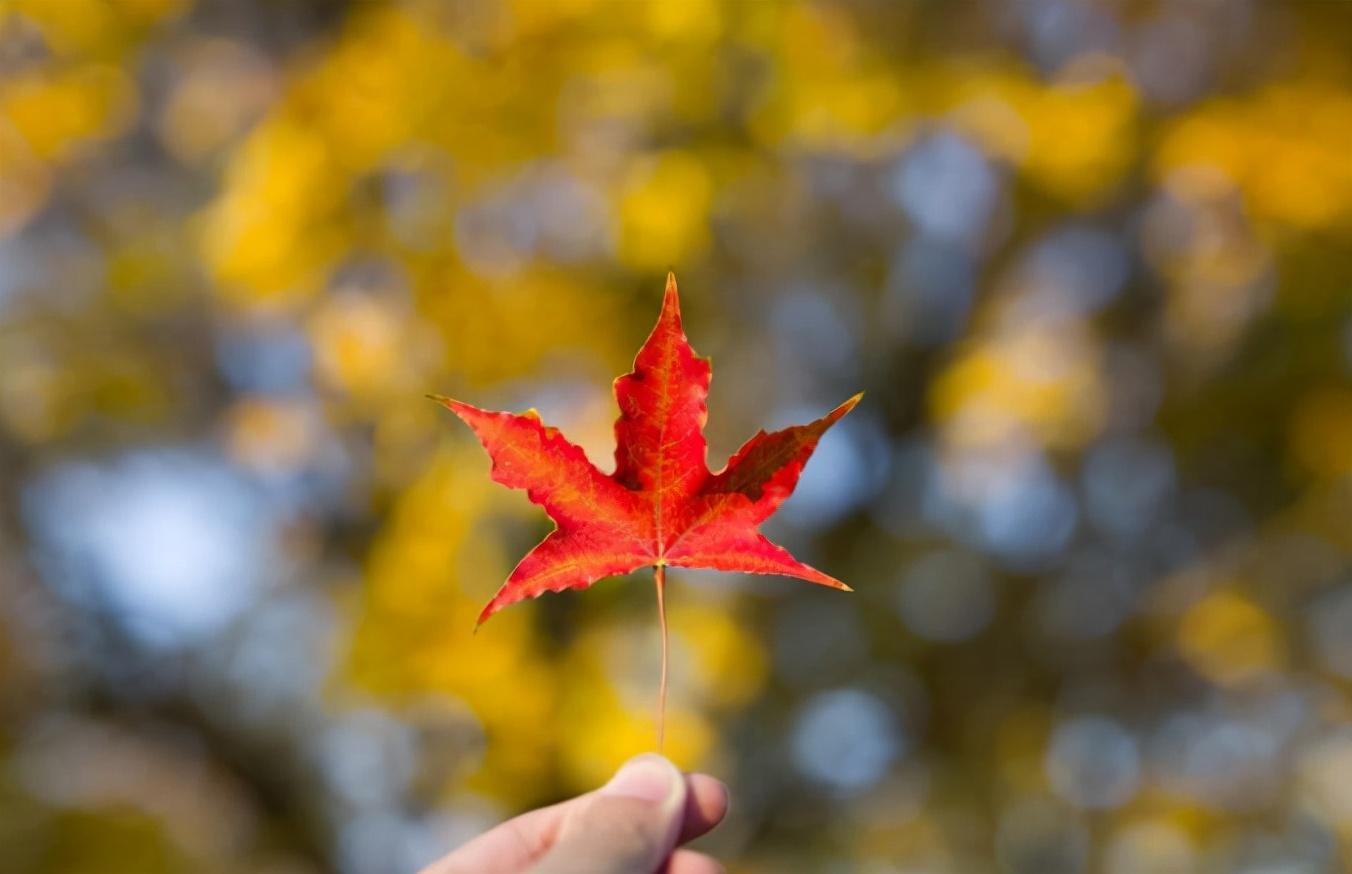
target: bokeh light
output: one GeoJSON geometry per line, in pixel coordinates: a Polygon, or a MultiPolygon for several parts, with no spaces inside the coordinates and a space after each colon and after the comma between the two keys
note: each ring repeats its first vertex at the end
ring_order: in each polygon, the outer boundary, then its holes
{"type": "Polygon", "coordinates": [[[693,345],[715,361],[708,430],[714,468],[758,428],[809,420],[861,389],[866,399],[824,442],[769,533],[856,589],[848,595],[786,580],[672,571],[669,755],[731,784],[733,816],[703,844],[736,874],[1322,874],[1352,870],[1352,70],[1352,3],[1035,1],[949,3],[566,0],[0,0],[0,868],[7,874],[406,874],[511,814],[592,788],[652,741],[659,650],[650,573],[512,607],[473,634],[477,611],[548,523],[523,497],[496,488],[475,442],[422,396],[451,393],[497,409],[536,407],[603,467],[613,463],[611,379],[626,370],[674,268],[693,345]]]}

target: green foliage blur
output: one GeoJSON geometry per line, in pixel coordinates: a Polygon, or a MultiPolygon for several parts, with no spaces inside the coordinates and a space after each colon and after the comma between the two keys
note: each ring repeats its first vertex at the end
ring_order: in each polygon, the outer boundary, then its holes
{"type": "Polygon", "coordinates": [[[679,275],[691,342],[715,362],[709,433],[715,467],[755,430],[813,418],[862,388],[866,402],[826,438],[771,534],[854,588],[852,596],[784,579],[673,572],[669,592],[674,652],[667,753],[731,784],[733,816],[705,845],[737,874],[1333,874],[1352,865],[1352,3],[1066,0],[776,2],[684,0],[0,0],[0,869],[7,874],[408,873],[509,814],[596,786],[628,755],[651,748],[659,650],[650,573],[512,607],[472,634],[476,613],[548,524],[536,507],[493,484],[471,435],[422,396],[437,391],[503,410],[536,407],[605,466],[612,447],[610,390],[654,320],[667,269],[679,275]]]}

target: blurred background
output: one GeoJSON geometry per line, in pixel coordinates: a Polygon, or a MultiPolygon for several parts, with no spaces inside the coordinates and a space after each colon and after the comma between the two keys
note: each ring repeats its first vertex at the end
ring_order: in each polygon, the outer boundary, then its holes
{"type": "Polygon", "coordinates": [[[0,0],[0,868],[7,872],[407,873],[507,815],[595,786],[626,756],[652,747],[658,647],[651,573],[513,607],[470,636],[475,614],[549,523],[537,507],[488,481],[488,462],[466,429],[422,397],[432,390],[504,410],[536,406],[608,468],[615,408],[610,389],[655,320],[667,268],[678,271],[693,345],[716,361],[708,436],[716,465],[757,428],[811,419],[862,388],[866,402],[828,436],[769,533],[857,590],[852,596],[784,579],[673,572],[670,594],[674,655],[668,753],[731,784],[734,813],[707,846],[743,874],[1337,874],[1352,860],[1352,3],[1281,2],[608,2],[604,0],[0,0]]]}

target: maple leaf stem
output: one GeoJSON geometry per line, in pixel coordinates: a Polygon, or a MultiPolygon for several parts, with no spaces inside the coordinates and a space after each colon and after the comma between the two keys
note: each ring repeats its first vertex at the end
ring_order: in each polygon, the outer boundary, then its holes
{"type": "Polygon", "coordinates": [[[656,744],[659,754],[663,750],[668,677],[668,632],[665,605],[665,565],[655,565],[655,579],[661,646],[661,662],[656,721],[656,744]]]}

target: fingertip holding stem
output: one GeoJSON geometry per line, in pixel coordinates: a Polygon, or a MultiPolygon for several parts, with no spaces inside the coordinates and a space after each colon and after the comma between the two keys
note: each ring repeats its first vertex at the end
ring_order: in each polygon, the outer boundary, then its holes
{"type": "Polygon", "coordinates": [[[654,803],[668,802],[684,796],[684,777],[670,761],[659,755],[649,753],[632,758],[621,767],[607,784],[597,792],[604,796],[633,798],[654,803]]]}

